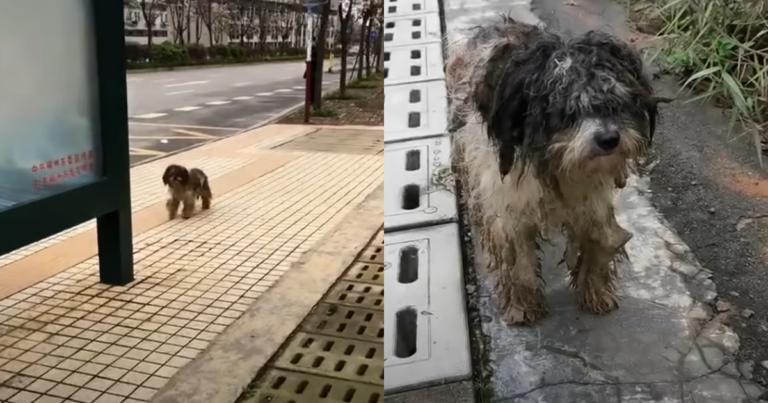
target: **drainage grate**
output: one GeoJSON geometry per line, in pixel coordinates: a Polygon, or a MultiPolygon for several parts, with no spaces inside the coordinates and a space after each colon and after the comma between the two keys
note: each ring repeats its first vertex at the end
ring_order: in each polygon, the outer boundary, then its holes
{"type": "Polygon", "coordinates": [[[304,321],[297,332],[289,338],[261,376],[254,380],[248,390],[238,399],[239,403],[383,403],[384,365],[384,307],[383,303],[384,289],[384,237],[382,228],[350,266],[336,285],[328,292],[315,309],[304,321]]]}
{"type": "Polygon", "coordinates": [[[379,309],[383,306],[384,290],[383,286],[347,281],[342,281],[332,290],[327,299],[330,302],[334,302],[343,305],[373,309],[379,309]]]}
{"type": "Polygon", "coordinates": [[[244,401],[251,403],[316,403],[320,402],[327,403],[383,403],[383,391],[381,386],[362,384],[362,383],[331,379],[325,377],[289,371],[285,371],[274,369],[265,374],[262,387],[255,391],[253,396],[244,401]]]}
{"type": "Polygon", "coordinates": [[[275,147],[274,150],[289,151],[299,151],[322,152],[348,154],[377,155],[383,152],[383,139],[380,131],[368,130],[338,129],[321,129],[275,147]]]}
{"type": "Polygon", "coordinates": [[[384,264],[384,248],[383,244],[380,246],[370,246],[366,248],[359,258],[359,261],[363,262],[380,264],[384,264]]]}
{"type": "Polygon", "coordinates": [[[332,336],[355,339],[357,340],[383,343],[384,333],[384,319],[383,305],[379,310],[375,310],[336,305],[334,304],[322,303],[316,310],[323,313],[320,315],[313,315],[305,322],[303,329],[308,332],[332,336]]]}
{"type": "Polygon", "coordinates": [[[345,277],[346,280],[366,283],[370,283],[384,285],[384,268],[383,264],[367,263],[360,262],[355,264],[350,270],[345,277]]]}
{"type": "Polygon", "coordinates": [[[384,356],[382,344],[365,342],[313,334],[299,333],[291,342],[285,352],[277,361],[275,365],[277,368],[322,375],[354,381],[379,385],[383,385],[382,373],[384,356]]]}

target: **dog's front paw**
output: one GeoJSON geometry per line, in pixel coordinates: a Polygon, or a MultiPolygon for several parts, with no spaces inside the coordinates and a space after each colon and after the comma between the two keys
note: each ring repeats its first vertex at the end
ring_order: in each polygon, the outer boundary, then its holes
{"type": "Polygon", "coordinates": [[[519,307],[513,306],[508,307],[503,314],[503,319],[509,326],[518,325],[532,325],[545,318],[548,314],[548,310],[544,304],[533,307],[528,307],[524,309],[519,307]]]}
{"type": "Polygon", "coordinates": [[[548,311],[543,290],[533,288],[516,286],[513,290],[513,295],[501,299],[500,304],[502,308],[502,316],[507,325],[531,325],[536,323],[548,315],[548,311]]]}
{"type": "Polygon", "coordinates": [[[611,312],[619,308],[617,293],[607,290],[588,290],[590,289],[577,291],[577,299],[579,308],[587,312],[598,315],[603,315],[611,312]]]}

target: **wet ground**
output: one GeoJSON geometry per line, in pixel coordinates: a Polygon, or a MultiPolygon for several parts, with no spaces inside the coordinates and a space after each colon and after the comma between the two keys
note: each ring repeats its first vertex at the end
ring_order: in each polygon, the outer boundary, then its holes
{"type": "MultiPolygon", "coordinates": [[[[632,265],[621,266],[623,306],[613,315],[597,318],[574,310],[572,292],[564,287],[561,268],[556,266],[559,248],[549,249],[544,261],[551,317],[535,328],[510,328],[501,321],[488,291],[488,279],[480,276],[478,287],[480,342],[488,348],[482,383],[484,401],[513,402],[647,402],[724,403],[754,401],[761,392],[751,381],[764,384],[768,379],[761,361],[768,360],[767,321],[768,305],[768,179],[758,172],[754,148],[742,139],[734,140],[728,134],[727,123],[717,109],[679,102],[662,108],[663,120],[654,145],[655,153],[645,174],[622,194],[620,222],[636,234],[629,248],[632,265]]],[[[528,22],[535,15],[554,29],[571,34],[593,29],[605,30],[630,41],[638,38],[625,24],[626,12],[620,4],[605,0],[535,0],[528,10],[526,2],[474,2],[447,0],[446,20],[449,32],[453,26],[473,26],[503,13],[528,22]]],[[[654,84],[665,95],[674,95],[678,87],[673,79],[664,76],[654,84]]],[[[481,267],[484,263],[481,255],[475,266],[481,267]]]]}

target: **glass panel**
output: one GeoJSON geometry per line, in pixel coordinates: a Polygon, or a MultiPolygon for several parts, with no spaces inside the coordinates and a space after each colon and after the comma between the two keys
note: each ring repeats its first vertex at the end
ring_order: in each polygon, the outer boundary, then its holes
{"type": "Polygon", "coordinates": [[[94,45],[94,31],[89,0],[1,0],[0,5],[0,211],[22,203],[59,193],[97,180],[101,173],[98,118],[96,63],[94,45]]]}

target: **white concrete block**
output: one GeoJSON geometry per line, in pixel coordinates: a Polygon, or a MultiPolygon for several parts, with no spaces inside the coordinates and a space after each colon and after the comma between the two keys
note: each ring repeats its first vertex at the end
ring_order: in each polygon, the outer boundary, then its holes
{"type": "Polygon", "coordinates": [[[387,0],[384,5],[385,20],[396,17],[418,15],[416,14],[435,13],[439,13],[439,4],[437,0],[387,0]]]}
{"type": "Polygon", "coordinates": [[[440,18],[438,13],[430,13],[421,15],[394,17],[385,20],[384,37],[384,43],[385,49],[391,49],[397,46],[422,45],[428,43],[442,43],[442,36],[440,22],[440,18]]]}
{"type": "Polygon", "coordinates": [[[384,154],[385,170],[385,203],[384,220],[385,232],[406,228],[438,224],[458,220],[456,194],[452,183],[445,184],[443,180],[450,172],[450,162],[451,142],[448,136],[431,138],[397,143],[385,144],[384,154]]]}
{"type": "Polygon", "coordinates": [[[458,224],[449,224],[427,228],[385,234],[385,282],[386,286],[385,303],[385,393],[418,388],[437,383],[467,379],[471,378],[471,361],[461,255],[459,241],[460,237],[458,224]]]}
{"type": "Polygon", "coordinates": [[[393,142],[446,134],[447,127],[447,91],[444,80],[393,86],[385,86],[385,142],[393,142]]]}
{"type": "Polygon", "coordinates": [[[384,55],[385,85],[395,85],[418,82],[429,80],[437,80],[445,78],[444,70],[443,66],[444,64],[441,44],[437,43],[418,45],[389,49],[385,49],[384,55]]]}

